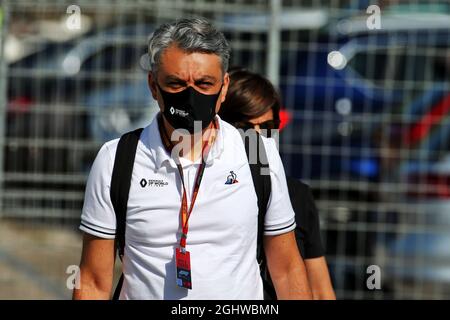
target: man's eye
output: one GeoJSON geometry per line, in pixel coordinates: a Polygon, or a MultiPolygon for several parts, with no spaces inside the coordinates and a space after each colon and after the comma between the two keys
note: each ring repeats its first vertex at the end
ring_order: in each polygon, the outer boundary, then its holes
{"type": "Polygon", "coordinates": [[[174,88],[180,88],[184,86],[182,83],[176,82],[171,82],[167,84],[169,86],[167,87],[174,88]]]}
{"type": "Polygon", "coordinates": [[[214,84],[210,82],[202,82],[197,85],[200,87],[207,88],[212,86],[214,84]]]}

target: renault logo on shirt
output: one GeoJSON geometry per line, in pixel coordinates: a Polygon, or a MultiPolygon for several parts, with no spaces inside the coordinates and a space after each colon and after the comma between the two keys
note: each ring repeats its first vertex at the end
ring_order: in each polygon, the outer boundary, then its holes
{"type": "Polygon", "coordinates": [[[168,185],[168,182],[161,179],[147,179],[143,178],[142,180],[141,178],[140,184],[142,188],[149,187],[163,187],[168,185]]]}

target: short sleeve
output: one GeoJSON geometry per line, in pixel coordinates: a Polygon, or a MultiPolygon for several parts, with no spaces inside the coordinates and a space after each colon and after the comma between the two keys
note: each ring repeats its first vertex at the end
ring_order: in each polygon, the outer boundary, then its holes
{"type": "Polygon", "coordinates": [[[264,227],[264,235],[273,236],[283,234],[294,230],[296,226],[295,215],[291,204],[284,170],[282,162],[277,148],[273,139],[269,139],[262,137],[266,151],[270,171],[271,183],[271,192],[266,213],[264,227]]]}
{"type": "Polygon", "coordinates": [[[308,216],[307,231],[305,238],[305,258],[310,259],[319,257],[324,256],[324,251],[321,239],[320,231],[320,227],[319,214],[311,191],[308,187],[307,200],[308,208],[307,212],[308,216]]]}
{"type": "Polygon", "coordinates": [[[93,164],[87,181],[81,219],[80,230],[100,238],[111,239],[115,239],[116,221],[114,210],[110,198],[110,184],[113,164],[111,152],[110,153],[111,142],[108,142],[100,149],[93,164]]]}
{"type": "Polygon", "coordinates": [[[320,235],[320,227],[318,211],[310,188],[299,180],[289,177],[287,179],[290,198],[296,217],[296,238],[301,254],[304,259],[310,259],[323,256],[324,252],[320,235]]]}

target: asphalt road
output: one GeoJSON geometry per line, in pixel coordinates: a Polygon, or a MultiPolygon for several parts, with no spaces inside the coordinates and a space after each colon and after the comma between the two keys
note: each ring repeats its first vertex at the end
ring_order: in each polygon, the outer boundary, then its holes
{"type": "Polygon", "coordinates": [[[66,273],[68,266],[79,264],[82,242],[82,235],[75,226],[66,227],[56,224],[48,224],[19,221],[13,221],[0,219],[0,299],[70,299],[73,291],[67,288],[67,280],[70,274],[66,273]]]}

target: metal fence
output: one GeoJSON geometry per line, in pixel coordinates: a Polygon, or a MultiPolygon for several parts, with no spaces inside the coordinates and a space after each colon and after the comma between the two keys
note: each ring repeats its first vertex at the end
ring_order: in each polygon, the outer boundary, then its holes
{"type": "Polygon", "coordinates": [[[218,0],[36,1],[2,1],[0,88],[0,158],[2,162],[0,223],[7,219],[77,221],[80,217],[85,181],[94,157],[102,143],[149,121],[158,108],[146,88],[146,73],[142,66],[148,36],[157,24],[182,17],[197,15],[212,19],[224,32],[232,47],[232,65],[240,65],[268,76],[280,89],[289,125],[281,132],[281,151],[287,174],[300,178],[312,186],[320,214],[323,240],[327,250],[327,258],[338,298],[353,299],[450,298],[450,197],[449,113],[450,109],[450,4],[445,1],[345,1],[218,0]],[[381,269],[381,288],[370,289],[371,272],[373,264],[381,269]]]}

